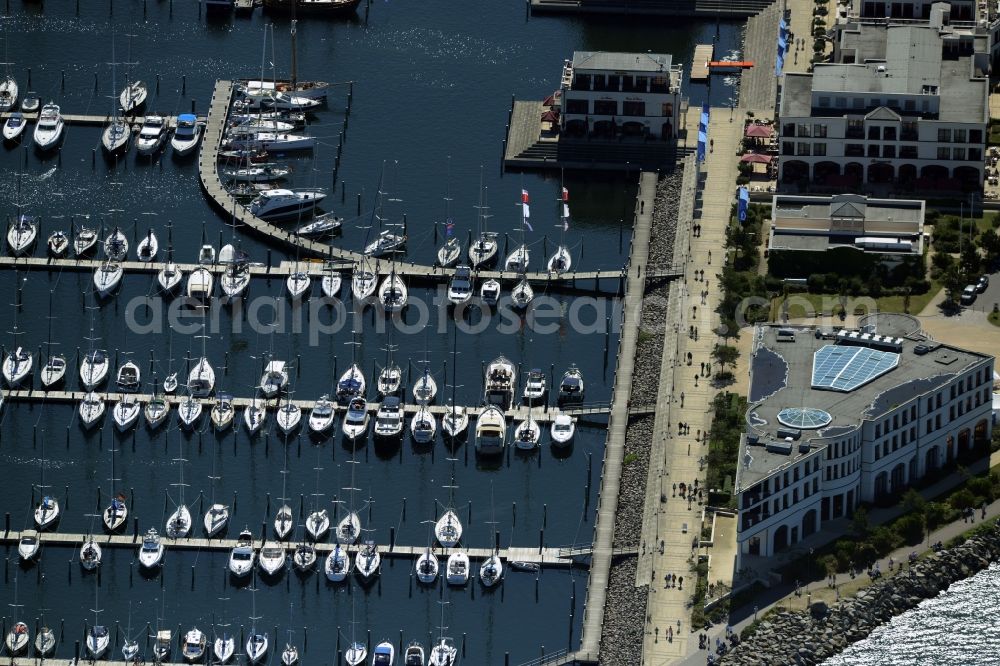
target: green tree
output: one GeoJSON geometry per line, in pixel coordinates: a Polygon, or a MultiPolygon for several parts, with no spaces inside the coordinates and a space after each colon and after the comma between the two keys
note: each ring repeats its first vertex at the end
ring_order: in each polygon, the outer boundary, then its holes
{"type": "Polygon", "coordinates": [[[994,230],[981,235],[977,241],[985,256],[985,262],[990,265],[1000,257],[1000,236],[994,230]]]}
{"type": "Polygon", "coordinates": [[[724,370],[726,366],[734,366],[739,356],[739,351],[736,347],[725,345],[716,344],[712,352],[712,358],[721,365],[724,370]]]}
{"type": "Polygon", "coordinates": [[[923,514],[914,513],[899,518],[894,525],[895,530],[904,541],[908,544],[915,544],[920,542],[923,538],[925,527],[925,520],[923,514]]]}
{"type": "Polygon", "coordinates": [[[859,506],[852,515],[852,527],[854,532],[858,537],[863,538],[869,534],[870,528],[870,524],[866,508],[863,506],[859,506]]]}
{"type": "Polygon", "coordinates": [[[909,514],[918,513],[924,513],[927,503],[923,496],[913,488],[909,488],[903,495],[901,501],[902,506],[905,512],[909,514]]]}
{"type": "Polygon", "coordinates": [[[952,264],[943,274],[940,279],[946,291],[947,299],[952,305],[956,305],[959,301],[962,290],[966,282],[962,276],[957,265],[952,264]]]}
{"type": "Polygon", "coordinates": [[[968,278],[979,274],[981,263],[981,259],[978,248],[971,242],[967,242],[962,247],[960,263],[963,274],[968,278]]]}
{"type": "Polygon", "coordinates": [[[952,495],[949,501],[954,509],[961,510],[975,506],[976,502],[976,497],[969,489],[963,488],[952,495]]]}
{"type": "Polygon", "coordinates": [[[939,502],[930,502],[926,504],[924,511],[926,525],[930,529],[934,529],[948,522],[950,510],[947,504],[939,502]]]}

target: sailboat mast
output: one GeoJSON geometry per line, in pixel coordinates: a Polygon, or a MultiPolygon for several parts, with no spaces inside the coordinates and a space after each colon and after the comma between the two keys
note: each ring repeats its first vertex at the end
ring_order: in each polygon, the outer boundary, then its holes
{"type": "Polygon", "coordinates": [[[297,22],[295,12],[297,0],[293,0],[291,7],[291,25],[290,29],[291,45],[291,94],[295,94],[297,86],[297,44],[296,40],[297,26],[297,22]]]}

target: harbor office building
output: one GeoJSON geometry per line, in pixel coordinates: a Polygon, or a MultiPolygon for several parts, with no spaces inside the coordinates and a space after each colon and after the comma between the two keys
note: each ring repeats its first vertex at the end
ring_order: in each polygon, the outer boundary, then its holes
{"type": "Polygon", "coordinates": [[[667,140],[675,139],[679,123],[681,95],[682,67],[672,63],[672,56],[668,54],[593,52],[574,52],[572,60],[564,63],[561,85],[561,104],[560,131],[564,137],[611,138],[630,136],[667,140]]]}
{"type": "Polygon", "coordinates": [[[921,480],[932,481],[956,464],[988,456],[992,427],[992,391],[994,358],[931,341],[922,342],[853,330],[825,331],[816,328],[763,325],[754,330],[746,430],[741,441],[735,486],[739,515],[738,544],[740,557],[770,556],[825,528],[827,522],[849,517],[860,504],[898,500],[904,489],[921,480]]]}
{"type": "Polygon", "coordinates": [[[817,63],[812,74],[788,73],[784,77],[779,108],[779,123],[781,159],[779,177],[784,186],[798,185],[800,190],[821,191],[825,188],[842,191],[874,184],[907,191],[958,191],[982,188],[988,118],[989,37],[949,26],[948,4],[935,2],[927,23],[859,22],[841,27],[831,63],[817,63]]]}

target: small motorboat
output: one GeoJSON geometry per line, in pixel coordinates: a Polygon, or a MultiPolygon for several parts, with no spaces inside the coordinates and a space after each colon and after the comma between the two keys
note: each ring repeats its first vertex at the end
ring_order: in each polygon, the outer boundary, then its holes
{"type": "Polygon", "coordinates": [[[119,96],[119,104],[124,113],[128,114],[139,110],[145,103],[148,96],[148,90],[146,84],[139,79],[128,84],[121,92],[119,96]]]}
{"type": "Polygon", "coordinates": [[[90,252],[96,245],[99,237],[96,230],[82,226],[77,228],[75,237],[73,241],[74,252],[76,256],[83,256],[90,252]]]}
{"type": "Polygon", "coordinates": [[[212,245],[204,244],[199,250],[198,263],[202,265],[210,265],[216,263],[216,250],[212,245]]]}
{"type": "Polygon", "coordinates": [[[367,656],[367,648],[363,643],[355,641],[351,643],[344,655],[347,666],[359,666],[364,663],[367,656]]]}
{"type": "Polygon", "coordinates": [[[21,112],[13,112],[4,123],[3,130],[3,137],[5,141],[12,142],[18,141],[24,133],[28,123],[24,116],[21,112]]]}
{"type": "Polygon", "coordinates": [[[14,256],[20,256],[29,252],[34,245],[37,238],[39,225],[35,217],[25,214],[21,214],[11,224],[8,230],[7,237],[7,243],[11,251],[14,256]]]}
{"type": "Polygon", "coordinates": [[[296,123],[286,121],[278,117],[265,118],[261,117],[248,117],[233,122],[229,125],[235,133],[266,132],[290,132],[298,127],[296,123]]]}
{"type": "Polygon", "coordinates": [[[396,363],[391,363],[380,370],[377,380],[377,390],[380,396],[389,396],[397,394],[401,388],[402,374],[401,368],[396,363]]]}
{"type": "Polygon", "coordinates": [[[203,404],[189,395],[178,407],[178,415],[180,422],[182,428],[186,430],[194,430],[203,411],[203,404]]]}
{"type": "MultiPolygon", "coordinates": [[[[8,112],[16,106],[19,90],[16,79],[8,74],[0,81],[0,112],[8,112]]],[[[5,64],[8,69],[10,64],[5,64]]]]}
{"type": "Polygon", "coordinates": [[[210,415],[212,424],[216,431],[221,431],[225,430],[231,426],[233,422],[235,414],[235,410],[233,406],[233,396],[228,394],[220,394],[212,408],[210,415]]]}
{"type": "Polygon", "coordinates": [[[59,106],[51,102],[42,107],[33,135],[34,143],[39,150],[44,151],[52,149],[60,143],[64,133],[64,122],[59,106]]]}
{"type": "Polygon", "coordinates": [[[540,425],[530,416],[519,424],[515,425],[514,432],[514,444],[516,448],[523,450],[532,450],[537,448],[541,433],[540,425]]]}
{"type": "Polygon", "coordinates": [[[202,126],[198,124],[197,117],[192,114],[180,114],[177,119],[177,125],[173,136],[171,139],[171,144],[174,154],[179,157],[187,155],[193,151],[197,146],[202,134],[202,126]]]}
{"type": "Polygon", "coordinates": [[[560,383],[558,395],[558,404],[575,403],[583,402],[585,385],[582,373],[576,365],[571,365],[569,369],[565,372],[560,383]]]}
{"type": "Polygon", "coordinates": [[[464,406],[457,406],[449,404],[442,418],[442,431],[447,438],[454,440],[461,438],[465,435],[469,424],[469,419],[467,411],[464,406]]]}
{"type": "Polygon", "coordinates": [[[48,238],[47,245],[49,255],[56,258],[64,257],[68,253],[69,245],[69,239],[66,233],[61,230],[56,230],[51,233],[48,238]]]}
{"type": "Polygon", "coordinates": [[[140,548],[138,557],[140,566],[146,569],[151,569],[161,564],[165,550],[160,537],[154,528],[150,528],[145,534],[140,548]]]}
{"type": "Polygon", "coordinates": [[[437,578],[439,570],[439,563],[437,558],[428,547],[417,559],[415,565],[415,574],[420,582],[426,584],[432,584],[437,578]]]}
{"type": "Polygon", "coordinates": [[[415,641],[409,644],[404,654],[404,666],[426,666],[424,647],[415,641]]]}
{"type": "Polygon", "coordinates": [[[504,414],[498,407],[491,405],[484,409],[477,419],[475,435],[475,449],[477,454],[486,455],[498,455],[502,453],[505,447],[506,425],[504,414]]]}
{"type": "Polygon", "coordinates": [[[106,652],[110,644],[110,635],[106,626],[102,625],[95,625],[87,632],[86,639],[86,648],[92,659],[97,660],[106,652]]]}
{"type": "Polygon", "coordinates": [[[389,395],[385,398],[381,404],[376,414],[374,429],[374,434],[377,439],[393,439],[401,437],[404,425],[404,420],[402,406],[398,397],[389,395]]]}
{"type": "Polygon", "coordinates": [[[65,357],[60,354],[51,354],[47,360],[40,373],[40,377],[43,387],[48,388],[56,386],[64,380],[67,367],[67,363],[65,357]]]}
{"type": "Polygon", "coordinates": [[[395,653],[393,645],[390,641],[383,641],[376,646],[372,655],[372,666],[392,666],[394,662],[395,653]]]}
{"type": "Polygon", "coordinates": [[[80,560],[80,564],[83,569],[87,571],[91,571],[96,570],[101,563],[102,555],[102,550],[100,545],[90,536],[82,545],[79,552],[80,560]]]}
{"type": "Polygon", "coordinates": [[[163,385],[163,389],[165,393],[170,394],[174,393],[177,389],[179,385],[178,377],[178,373],[175,372],[168,375],[164,380],[163,385]]]}
{"type": "Polygon", "coordinates": [[[91,429],[95,426],[104,414],[105,410],[105,403],[97,393],[92,391],[87,393],[80,403],[78,409],[82,427],[86,429],[91,429]]]}
{"type": "Polygon", "coordinates": [[[308,516],[305,523],[305,530],[314,541],[318,541],[324,537],[329,530],[330,526],[330,519],[326,508],[311,512],[308,516]]]}
{"type": "Polygon", "coordinates": [[[182,655],[185,661],[192,663],[200,662],[205,653],[207,642],[205,634],[196,628],[191,628],[185,635],[182,647],[182,655]]]}
{"type": "Polygon", "coordinates": [[[485,304],[491,306],[495,306],[499,301],[501,293],[501,286],[499,281],[491,278],[483,282],[483,283],[480,289],[480,297],[485,304]]]}
{"type": "Polygon", "coordinates": [[[93,280],[94,286],[97,292],[100,297],[107,297],[114,291],[121,282],[123,275],[123,270],[121,265],[112,261],[105,261],[99,267],[95,269],[93,280]]]}
{"type": "Polygon", "coordinates": [[[138,420],[142,410],[135,396],[126,396],[115,404],[112,411],[112,415],[118,432],[125,432],[133,426],[138,420]]]}
{"type": "Polygon", "coordinates": [[[412,418],[410,424],[411,435],[417,444],[425,444],[432,443],[436,434],[437,426],[435,418],[426,405],[421,405],[412,418]]]}
{"type": "Polygon", "coordinates": [[[152,649],[153,653],[154,663],[161,663],[166,662],[172,649],[173,635],[172,631],[168,630],[160,630],[156,632],[152,649]]]}
{"type": "Polygon", "coordinates": [[[126,502],[126,496],[123,494],[119,494],[112,498],[111,502],[105,509],[102,515],[102,519],[106,529],[110,532],[115,532],[125,525],[128,517],[128,508],[126,502]]]}
{"type": "Polygon", "coordinates": [[[128,361],[121,366],[117,372],[116,381],[117,385],[121,391],[128,392],[133,392],[139,389],[141,382],[141,372],[139,366],[132,361],[128,361]]]}
{"type": "Polygon", "coordinates": [[[182,504],[168,517],[166,524],[166,535],[173,539],[186,537],[190,531],[192,524],[192,519],[188,507],[182,504]]]}
{"type": "Polygon", "coordinates": [[[255,216],[265,220],[273,220],[290,217],[295,217],[312,211],[326,196],[325,192],[318,190],[294,190],[277,188],[263,191],[257,197],[249,206],[250,212],[255,216]]]}
{"type": "Polygon", "coordinates": [[[34,361],[33,353],[22,347],[18,347],[7,354],[4,358],[2,366],[2,371],[3,377],[7,384],[11,388],[17,388],[29,377],[33,371],[34,361]]]}
{"type": "Polygon", "coordinates": [[[35,524],[39,531],[43,531],[56,523],[60,516],[60,507],[58,501],[53,497],[44,495],[34,511],[34,518],[35,524]]]}
{"type": "Polygon", "coordinates": [[[364,437],[367,433],[370,416],[367,409],[367,403],[363,397],[359,396],[351,399],[342,424],[342,429],[343,433],[348,440],[355,441],[364,437]]]}
{"type": "Polygon", "coordinates": [[[22,561],[29,562],[35,559],[40,551],[41,543],[38,537],[38,533],[33,530],[24,530],[18,543],[18,554],[22,561]]]}
{"type": "Polygon", "coordinates": [[[564,447],[569,445],[574,437],[575,429],[575,419],[568,415],[564,414],[560,414],[555,417],[550,429],[550,436],[554,447],[564,447]]]}
{"type": "Polygon", "coordinates": [[[300,543],[294,550],[292,558],[293,566],[299,571],[304,573],[312,571],[317,559],[316,549],[313,545],[305,543],[300,543]]]}
{"type": "Polygon", "coordinates": [[[309,290],[311,283],[311,278],[308,273],[301,271],[295,271],[290,274],[286,281],[286,287],[290,297],[294,300],[299,300],[304,298],[308,298],[309,290]]]}
{"type": "Polygon", "coordinates": [[[367,541],[358,552],[355,559],[355,568],[359,575],[365,580],[369,580],[378,573],[381,560],[381,556],[375,544],[371,541],[367,541]]]}
{"type": "Polygon", "coordinates": [[[169,403],[165,400],[163,396],[155,396],[145,406],[144,411],[147,424],[150,429],[155,429],[165,421],[168,415],[170,408],[169,403]]]}
{"type": "Polygon", "coordinates": [[[335,420],[335,416],[334,403],[329,399],[328,395],[323,395],[314,404],[309,414],[308,426],[311,432],[319,434],[325,433],[331,429],[335,420]]]}
{"type": "Polygon", "coordinates": [[[351,570],[351,561],[349,553],[338,544],[337,544],[327,557],[325,561],[324,570],[326,577],[332,582],[340,582],[346,579],[351,570]]]}
{"type": "Polygon", "coordinates": [[[291,95],[285,92],[273,91],[268,91],[260,96],[257,101],[260,106],[280,110],[305,111],[312,110],[322,105],[322,101],[317,99],[295,95],[291,95]]]}
{"type": "Polygon", "coordinates": [[[407,240],[407,235],[393,233],[387,230],[383,230],[376,239],[367,245],[364,250],[364,254],[367,256],[379,257],[394,253],[404,251],[407,240]]]}
{"type": "Polygon", "coordinates": [[[214,503],[205,514],[203,519],[203,523],[206,535],[211,538],[222,532],[227,525],[230,515],[230,511],[228,506],[223,504],[214,503]]]}
{"type": "Polygon", "coordinates": [[[468,555],[459,551],[451,554],[448,558],[446,568],[446,580],[449,585],[459,586],[467,584],[470,574],[470,563],[468,555]]]}
{"type": "Polygon", "coordinates": [[[360,535],[361,531],[360,520],[356,512],[350,511],[338,524],[336,530],[335,537],[337,542],[343,545],[350,545],[355,543],[360,535]]]}
{"type": "Polygon", "coordinates": [[[448,508],[435,524],[435,537],[441,545],[447,548],[455,547],[459,542],[462,536],[463,528],[460,520],[454,510],[448,508]]]}
{"type": "Polygon", "coordinates": [[[485,587],[493,587],[502,580],[503,572],[503,565],[502,560],[498,554],[494,553],[481,564],[480,571],[480,580],[485,587]]]}
{"type": "Polygon", "coordinates": [[[509,410],[513,405],[517,371],[513,363],[502,355],[495,359],[487,366],[484,381],[485,386],[484,399],[486,404],[499,406],[503,410],[509,410]]]}
{"type": "Polygon", "coordinates": [[[529,573],[535,573],[540,570],[540,566],[537,562],[532,562],[513,560],[508,563],[511,570],[529,573]]]}
{"type": "Polygon", "coordinates": [[[138,136],[136,140],[136,151],[141,155],[153,155],[161,149],[167,140],[168,130],[165,118],[162,116],[148,113],[145,117],[138,136]]]}
{"type": "Polygon", "coordinates": [[[453,237],[447,240],[437,251],[437,265],[444,267],[449,267],[457,263],[461,255],[461,245],[457,239],[453,237]]]}
{"type": "Polygon", "coordinates": [[[544,399],[548,391],[547,382],[547,377],[541,369],[533,368],[528,373],[526,377],[525,386],[523,390],[523,401],[530,405],[534,404],[544,399]]]}
{"type": "Polygon", "coordinates": [[[341,228],[343,223],[343,219],[335,216],[331,213],[327,213],[323,215],[318,216],[311,222],[300,227],[296,231],[297,235],[309,238],[319,238],[333,233],[341,228]]]}
{"type": "Polygon", "coordinates": [[[461,305],[469,301],[473,295],[474,289],[472,280],[471,269],[466,266],[458,266],[454,274],[449,282],[448,291],[448,296],[449,302],[456,306],[461,305]]]}
{"type": "Polygon", "coordinates": [[[526,309],[534,297],[534,291],[527,279],[523,277],[514,287],[511,292],[511,301],[513,306],[518,309],[526,309]]]}
{"type": "Polygon", "coordinates": [[[285,539],[290,535],[295,523],[295,519],[291,508],[287,504],[281,506],[277,511],[274,522],[274,530],[279,539],[285,539]]]}
{"type": "Polygon", "coordinates": [[[268,543],[265,543],[262,547],[258,556],[258,562],[261,570],[267,575],[274,576],[284,569],[287,561],[287,553],[283,547],[268,543]]]}
{"type": "Polygon", "coordinates": [[[159,247],[157,237],[151,228],[147,234],[137,245],[137,257],[140,262],[152,262],[155,258],[159,247]]]}
{"type": "Polygon", "coordinates": [[[199,266],[192,271],[188,277],[186,293],[189,298],[204,303],[210,300],[212,294],[214,282],[214,275],[203,266],[199,266]]]}
{"type": "Polygon", "coordinates": [[[32,91],[28,91],[23,98],[21,104],[21,111],[24,113],[33,113],[38,112],[41,105],[41,99],[38,94],[32,91]]]}

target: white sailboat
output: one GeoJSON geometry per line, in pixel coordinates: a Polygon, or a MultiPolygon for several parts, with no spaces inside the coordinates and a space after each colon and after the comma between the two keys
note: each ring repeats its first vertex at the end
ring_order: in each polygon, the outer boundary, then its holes
{"type": "MultiPolygon", "coordinates": [[[[192,396],[197,397],[206,397],[214,390],[216,376],[215,372],[207,358],[203,355],[195,364],[189,372],[187,386],[192,396]]],[[[203,354],[204,354],[204,341],[203,343],[203,354]]],[[[207,336],[200,336],[203,338],[207,336]]]]}
{"type": "Polygon", "coordinates": [[[94,571],[100,566],[102,558],[102,550],[100,544],[95,541],[92,535],[87,535],[79,551],[80,565],[86,571],[94,571]]]}
{"type": "Polygon", "coordinates": [[[355,568],[360,577],[364,580],[369,580],[373,577],[378,574],[381,561],[381,556],[375,543],[369,540],[362,547],[356,555],[355,562],[355,568]]]}
{"type": "Polygon", "coordinates": [[[106,406],[104,400],[95,392],[91,391],[86,394],[79,404],[78,411],[81,421],[81,425],[86,429],[90,429],[94,427],[105,413],[106,406]]]}
{"type": "Polygon", "coordinates": [[[34,522],[39,531],[43,531],[48,528],[54,526],[60,516],[60,506],[57,499],[47,494],[48,488],[44,481],[44,474],[46,461],[44,451],[45,438],[42,438],[41,450],[39,460],[39,479],[38,490],[42,494],[41,499],[34,511],[34,522]]]}
{"type": "MultiPolygon", "coordinates": [[[[492,547],[493,551],[492,554],[484,560],[480,567],[480,580],[483,585],[488,588],[496,585],[502,580],[503,572],[503,564],[502,559],[499,554],[499,545],[495,540],[492,547]]],[[[493,489],[491,484],[491,519],[489,523],[495,531],[496,524],[494,510],[493,493],[493,489]]]]}
{"type": "Polygon", "coordinates": [[[233,406],[233,396],[226,393],[221,393],[218,397],[210,412],[210,416],[212,424],[215,430],[220,432],[226,430],[232,425],[235,415],[235,410],[233,406]]]}
{"type": "Polygon", "coordinates": [[[482,183],[483,179],[481,166],[480,175],[480,196],[477,208],[477,222],[478,232],[477,236],[470,246],[468,252],[469,261],[473,268],[489,267],[496,261],[498,249],[497,234],[487,230],[488,211],[487,198],[487,191],[482,183]]]}
{"type": "Polygon", "coordinates": [[[38,229],[38,222],[33,216],[29,216],[24,214],[19,214],[11,223],[8,229],[7,236],[7,243],[11,251],[14,256],[20,256],[28,253],[33,246],[37,239],[38,229]]]}
{"type": "Polygon", "coordinates": [[[145,405],[144,412],[147,424],[150,429],[154,430],[162,424],[166,419],[169,413],[170,405],[162,395],[156,395],[145,405]]]}
{"type": "Polygon", "coordinates": [[[275,360],[272,358],[266,365],[261,379],[260,388],[266,398],[271,398],[277,395],[287,384],[289,380],[289,376],[286,367],[286,362],[281,360],[275,360]]]}
{"type": "Polygon", "coordinates": [[[385,311],[391,313],[399,312],[405,308],[408,300],[408,290],[403,279],[393,269],[381,284],[378,291],[380,303],[385,311]]]}
{"type": "Polygon", "coordinates": [[[192,519],[190,511],[184,501],[184,493],[186,485],[183,480],[183,465],[187,460],[183,458],[182,445],[179,438],[179,454],[175,461],[178,465],[179,481],[175,485],[178,491],[178,500],[175,511],[167,518],[165,535],[173,539],[186,537],[190,532],[192,525],[192,519]]]}
{"type": "Polygon", "coordinates": [[[335,538],[338,544],[348,546],[354,544],[360,536],[361,532],[361,526],[360,519],[355,509],[354,501],[355,493],[358,489],[354,486],[355,472],[355,466],[360,463],[356,460],[352,453],[352,458],[349,462],[351,465],[351,485],[343,490],[348,491],[349,495],[348,511],[346,515],[338,521],[335,534],[335,538]]]}
{"type": "Polygon", "coordinates": [[[250,664],[256,664],[263,660],[268,650],[268,637],[266,633],[257,631],[256,622],[260,618],[255,615],[255,598],[256,588],[252,588],[253,596],[250,634],[246,642],[245,648],[247,658],[250,664]]]}
{"type": "Polygon", "coordinates": [[[216,474],[216,456],[213,456],[213,469],[212,474],[209,478],[212,486],[211,500],[209,509],[205,513],[203,519],[203,523],[205,534],[210,538],[214,537],[224,531],[227,527],[230,516],[230,510],[228,505],[220,503],[216,501],[216,491],[218,483],[222,477],[216,474]]]}
{"type": "MultiPolygon", "coordinates": [[[[2,373],[5,381],[10,388],[18,388],[32,373],[34,362],[34,357],[32,353],[23,347],[18,346],[4,357],[2,369],[2,373]]],[[[17,334],[15,324],[15,338],[17,334]]]]}
{"type": "MultiPolygon", "coordinates": [[[[110,156],[127,151],[131,138],[131,128],[120,115],[117,100],[113,99],[112,104],[112,115],[102,134],[102,147],[110,156]]],[[[117,64],[115,56],[114,39],[112,39],[112,91],[117,90],[117,83],[116,78],[117,64]]]]}
{"type": "Polygon", "coordinates": [[[378,285],[378,277],[370,265],[367,258],[363,258],[360,262],[356,264],[352,274],[352,284],[351,282],[352,295],[355,301],[360,304],[365,304],[372,298],[378,285]]]}
{"type": "Polygon", "coordinates": [[[321,282],[322,293],[328,298],[335,298],[339,294],[342,284],[342,279],[341,274],[333,269],[333,264],[330,264],[324,272],[321,282]]]}
{"type": "Polygon", "coordinates": [[[95,576],[95,608],[91,609],[95,616],[95,622],[90,628],[86,635],[85,644],[87,652],[93,660],[100,659],[106,652],[110,644],[110,635],[106,626],[100,624],[99,619],[101,611],[98,604],[98,580],[95,576]]]}
{"type": "MultiPolygon", "coordinates": [[[[81,362],[80,373],[81,383],[86,390],[92,390],[96,388],[104,381],[108,374],[110,367],[110,360],[105,350],[97,349],[92,349],[84,357],[81,362]]],[[[93,341],[97,338],[89,338],[93,341]]]]}
{"type": "Polygon", "coordinates": [[[183,280],[183,271],[172,261],[168,259],[157,274],[157,280],[162,292],[169,295],[176,291],[176,290],[183,280]]]}
{"type": "Polygon", "coordinates": [[[121,282],[123,275],[123,270],[121,265],[112,261],[105,261],[100,266],[95,269],[93,280],[95,289],[99,297],[107,297],[114,291],[121,282]]]}
{"type": "Polygon", "coordinates": [[[178,407],[178,416],[182,427],[186,430],[194,430],[203,412],[203,404],[189,395],[178,407]]]}
{"type": "Polygon", "coordinates": [[[356,622],[354,620],[355,617],[354,602],[352,598],[352,624],[351,642],[345,654],[345,660],[348,666],[358,666],[363,663],[367,655],[367,648],[364,644],[356,640],[355,629],[356,622]]]}
{"type": "Polygon", "coordinates": [[[112,414],[116,427],[119,432],[125,432],[136,424],[142,411],[139,402],[135,396],[128,395],[119,400],[113,407],[112,414]]]}
{"type": "Polygon", "coordinates": [[[262,400],[259,404],[256,394],[252,400],[250,405],[245,408],[243,413],[244,423],[248,433],[252,436],[259,432],[266,420],[266,404],[262,400]]]}
{"type": "Polygon", "coordinates": [[[137,244],[137,257],[140,262],[148,263],[153,261],[158,253],[159,243],[154,231],[150,229],[142,240],[137,244]]]}
{"type": "Polygon", "coordinates": [[[530,408],[529,415],[525,420],[514,426],[514,444],[516,448],[523,450],[532,450],[537,448],[541,432],[540,426],[530,415],[530,408]]]}
{"type": "Polygon", "coordinates": [[[426,405],[420,405],[411,419],[410,426],[411,434],[415,442],[419,444],[425,444],[432,443],[436,434],[437,428],[437,423],[435,418],[426,405]]]}
{"type": "Polygon", "coordinates": [[[55,258],[62,258],[67,254],[69,247],[69,239],[65,231],[61,230],[55,230],[49,235],[47,243],[48,253],[55,258]]]}
{"type": "Polygon", "coordinates": [[[324,566],[324,571],[327,578],[332,582],[342,582],[350,574],[352,566],[350,555],[338,542],[334,547],[326,558],[324,566]]]}
{"type": "Polygon", "coordinates": [[[439,562],[436,556],[432,552],[429,546],[419,555],[415,564],[415,573],[419,582],[426,584],[431,584],[435,582],[437,578],[439,570],[439,562]]]}

